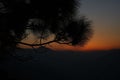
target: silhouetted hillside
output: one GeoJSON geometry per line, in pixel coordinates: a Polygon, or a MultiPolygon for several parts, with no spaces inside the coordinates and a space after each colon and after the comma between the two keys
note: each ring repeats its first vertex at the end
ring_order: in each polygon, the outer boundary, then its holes
{"type": "Polygon", "coordinates": [[[7,60],[2,64],[0,65],[4,66],[0,69],[8,73],[8,77],[12,79],[19,80],[27,80],[25,79],[32,80],[41,80],[39,79],[46,80],[50,79],[59,80],[81,80],[79,79],[86,80],[90,79],[95,80],[106,80],[111,79],[113,80],[120,79],[119,77],[120,69],[120,50],[101,51],[82,52],[61,51],[57,52],[58,51],[53,51],[47,48],[43,47],[36,49],[17,49],[13,56],[9,56],[7,60]]]}

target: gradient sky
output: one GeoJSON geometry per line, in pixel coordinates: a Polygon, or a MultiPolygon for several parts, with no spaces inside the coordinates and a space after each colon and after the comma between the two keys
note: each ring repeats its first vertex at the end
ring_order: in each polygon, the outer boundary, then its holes
{"type": "Polygon", "coordinates": [[[120,0],[81,0],[81,6],[79,10],[78,8],[78,15],[82,15],[81,14],[86,16],[90,20],[92,20],[92,26],[94,27],[92,27],[94,31],[94,35],[93,36],[90,40],[85,46],[81,48],[82,47],[77,47],[65,46],[61,45],[58,47],[55,48],[57,49],[61,49],[78,50],[103,50],[116,49],[120,49],[120,0]]]}
{"type": "Polygon", "coordinates": [[[94,50],[98,49],[96,50],[111,49],[118,49],[118,48],[120,49],[120,20],[120,0],[81,0],[81,6],[77,13],[79,15],[85,15],[90,20],[92,20],[92,26],[94,27],[92,27],[94,31],[94,35],[93,36],[90,40],[85,46],[81,48],[82,47],[74,47],[65,45],[61,45],[53,43],[50,47],[52,47],[52,49],[59,50],[67,50],[65,49],[70,50],[94,50]]]}
{"type": "Polygon", "coordinates": [[[94,48],[99,49],[105,49],[120,48],[120,21],[120,0],[82,0],[82,4],[80,10],[79,8],[78,14],[80,13],[85,15],[86,16],[91,20],[93,21],[93,27],[94,33],[93,37],[85,47],[87,48],[96,49],[94,48]]]}

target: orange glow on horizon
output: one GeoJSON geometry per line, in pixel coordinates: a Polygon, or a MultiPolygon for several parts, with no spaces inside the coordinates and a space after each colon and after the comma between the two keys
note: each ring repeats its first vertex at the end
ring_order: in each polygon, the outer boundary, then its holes
{"type": "MultiPolygon", "coordinates": [[[[98,44],[96,46],[95,42],[94,45],[91,41],[91,43],[89,43],[83,47],[77,46],[71,46],[63,44],[51,43],[53,44],[47,45],[45,46],[53,50],[55,50],[62,51],[60,50],[64,51],[65,50],[76,51],[86,51],[99,50],[107,50],[116,49],[120,49],[120,46],[115,46],[117,47],[112,46],[114,47],[107,45],[109,46],[105,45],[107,46],[103,46],[98,44]]],[[[32,47],[24,45],[18,45],[22,48],[32,48],[32,47]]],[[[34,48],[39,48],[37,47],[36,47],[34,48]]]]}
{"type": "MultiPolygon", "coordinates": [[[[95,32],[96,34],[94,34],[92,38],[88,41],[86,45],[83,46],[85,47],[75,46],[70,46],[63,44],[52,43],[45,46],[47,47],[54,50],[64,50],[79,51],[83,51],[98,50],[107,50],[116,49],[120,49],[120,45],[119,40],[120,42],[120,37],[117,37],[117,34],[116,36],[103,34],[103,36],[101,33],[97,33],[99,31],[95,32]]],[[[24,41],[28,43],[30,44],[34,43],[35,40],[32,34],[30,37],[31,38],[24,41]]],[[[25,48],[32,48],[32,47],[24,45],[19,45],[20,47],[25,48]]],[[[36,48],[38,48],[37,46],[36,48]]]]}
{"type": "MultiPolygon", "coordinates": [[[[75,46],[71,46],[63,44],[52,43],[45,46],[47,47],[54,50],[64,50],[79,51],[83,51],[98,50],[107,50],[116,49],[120,49],[120,43],[118,43],[118,40],[114,40],[112,39],[110,40],[106,38],[105,40],[105,38],[101,38],[99,35],[99,37],[95,35],[93,38],[92,37],[90,41],[87,41],[89,42],[85,45],[83,46],[85,47],[75,46]]],[[[25,48],[32,48],[32,47],[24,45],[19,45],[20,47],[25,48]]],[[[26,41],[30,43],[33,41],[26,41]]],[[[36,48],[38,48],[37,46],[36,48]]]]}

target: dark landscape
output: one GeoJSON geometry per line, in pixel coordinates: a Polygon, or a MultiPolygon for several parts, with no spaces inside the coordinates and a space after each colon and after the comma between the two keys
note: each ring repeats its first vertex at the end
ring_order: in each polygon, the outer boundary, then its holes
{"type": "Polygon", "coordinates": [[[17,49],[16,52],[15,56],[10,57],[7,62],[6,64],[2,63],[5,65],[7,65],[7,67],[4,67],[4,68],[8,74],[8,77],[13,79],[22,80],[26,79],[33,80],[41,80],[39,79],[46,80],[50,79],[61,80],[81,80],[79,79],[86,80],[90,79],[99,80],[108,80],[110,79],[115,80],[119,80],[120,78],[119,73],[120,75],[120,51],[119,49],[99,51],[81,52],[63,51],[53,51],[47,48],[43,47],[36,49],[17,49]]]}
{"type": "Polygon", "coordinates": [[[120,0],[0,0],[0,80],[120,80],[120,34],[120,5],[120,0]],[[65,51],[67,50],[75,50],[73,51],[65,51]],[[87,51],[88,50],[95,50],[93,51],[87,51]],[[90,39],[90,41],[87,45],[87,43],[90,39]],[[104,50],[106,49],[112,49],[110,50],[104,50]],[[76,51],[80,49],[81,51],[76,51]],[[87,50],[83,52],[82,50],[87,50]],[[63,51],[56,51],[61,50],[63,51]]]}

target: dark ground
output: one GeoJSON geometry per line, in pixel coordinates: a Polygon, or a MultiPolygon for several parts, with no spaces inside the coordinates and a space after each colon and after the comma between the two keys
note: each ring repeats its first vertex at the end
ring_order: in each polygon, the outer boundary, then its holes
{"type": "Polygon", "coordinates": [[[42,48],[34,50],[26,49],[18,49],[14,55],[15,56],[8,56],[8,58],[3,62],[1,62],[1,78],[3,77],[4,79],[0,79],[1,80],[5,80],[5,79],[12,80],[52,80],[110,80],[108,79],[115,80],[120,80],[120,50],[115,49],[117,50],[101,51],[82,52],[60,51],[58,52],[50,50],[46,48],[42,48]]]}

